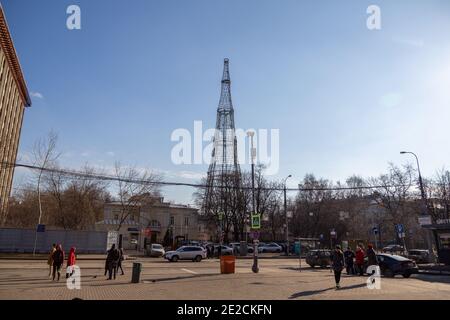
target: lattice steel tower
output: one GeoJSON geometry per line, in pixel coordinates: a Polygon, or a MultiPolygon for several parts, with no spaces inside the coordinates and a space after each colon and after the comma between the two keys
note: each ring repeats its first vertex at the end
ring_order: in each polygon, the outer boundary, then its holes
{"type": "MultiPolygon", "coordinates": [[[[208,187],[206,201],[210,200],[216,188],[224,185],[224,180],[230,181],[230,177],[234,180],[233,184],[240,184],[240,180],[241,174],[238,162],[237,147],[237,141],[235,131],[234,112],[231,95],[231,83],[229,69],[229,61],[226,57],[224,61],[223,75],[221,83],[221,94],[217,112],[216,128],[214,138],[212,157],[207,176],[207,183],[208,187]]],[[[206,205],[206,210],[208,209],[206,205]]]]}

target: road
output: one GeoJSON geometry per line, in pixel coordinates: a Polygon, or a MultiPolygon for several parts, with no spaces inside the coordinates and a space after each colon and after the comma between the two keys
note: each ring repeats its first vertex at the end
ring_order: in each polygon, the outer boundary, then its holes
{"type": "Polygon", "coordinates": [[[381,278],[381,290],[369,290],[366,286],[367,277],[343,276],[340,290],[335,290],[333,276],[329,269],[311,269],[303,263],[300,272],[298,260],[292,259],[260,259],[260,273],[254,274],[251,270],[252,260],[236,260],[236,274],[220,274],[219,263],[217,259],[195,263],[191,261],[171,263],[155,258],[143,258],[136,260],[143,263],[140,284],[131,284],[131,261],[125,261],[125,275],[109,282],[103,274],[104,260],[80,260],[77,264],[81,269],[81,290],[69,290],[66,286],[65,278],[58,282],[53,282],[47,277],[48,273],[46,261],[34,260],[0,260],[0,299],[71,299],[75,298],[88,299],[117,299],[121,300],[134,299],[156,300],[161,299],[208,299],[212,300],[233,299],[280,300],[303,299],[343,299],[347,300],[364,299],[419,299],[446,300],[450,299],[450,276],[414,275],[407,280],[400,276],[393,278],[381,278]]]}

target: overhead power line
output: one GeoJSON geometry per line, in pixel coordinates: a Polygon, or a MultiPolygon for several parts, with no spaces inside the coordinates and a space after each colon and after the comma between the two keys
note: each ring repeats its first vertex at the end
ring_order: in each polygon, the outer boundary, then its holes
{"type": "MultiPolygon", "coordinates": [[[[131,179],[118,176],[103,174],[83,172],[72,170],[42,167],[29,164],[17,163],[1,162],[2,167],[15,167],[38,171],[61,174],[61,175],[83,179],[91,179],[105,181],[113,181],[147,185],[162,186],[181,186],[197,188],[208,188],[207,184],[176,182],[139,179],[131,179]]],[[[365,190],[370,190],[383,188],[406,187],[410,185],[402,185],[381,185],[365,186],[343,187],[332,187],[310,188],[286,188],[286,191],[334,191],[365,190]]],[[[243,187],[225,186],[217,185],[218,188],[229,189],[251,190],[253,188],[242,186],[243,187]]],[[[258,190],[273,191],[283,191],[284,187],[274,187],[268,188],[262,187],[258,190]]]]}

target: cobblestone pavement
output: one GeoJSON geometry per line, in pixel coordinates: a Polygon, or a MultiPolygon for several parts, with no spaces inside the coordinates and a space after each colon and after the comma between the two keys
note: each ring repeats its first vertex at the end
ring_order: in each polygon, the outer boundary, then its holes
{"type": "Polygon", "coordinates": [[[46,261],[16,260],[0,260],[0,299],[71,299],[75,298],[88,299],[117,299],[121,300],[136,299],[207,299],[215,300],[226,299],[290,300],[288,299],[392,299],[396,300],[411,299],[450,299],[450,276],[414,275],[408,279],[398,276],[394,278],[381,278],[381,290],[369,290],[366,286],[367,277],[343,276],[340,290],[335,290],[333,274],[327,269],[311,269],[303,264],[300,272],[298,260],[290,259],[260,259],[260,273],[254,274],[251,270],[252,260],[236,260],[236,274],[220,274],[218,259],[206,260],[199,263],[189,262],[168,263],[162,259],[141,258],[136,261],[142,262],[141,283],[131,285],[131,261],[125,261],[125,276],[119,275],[117,279],[108,281],[104,275],[104,262],[100,260],[81,260],[78,264],[81,269],[81,290],[68,290],[64,273],[60,282],[53,282],[49,279],[46,261]]]}

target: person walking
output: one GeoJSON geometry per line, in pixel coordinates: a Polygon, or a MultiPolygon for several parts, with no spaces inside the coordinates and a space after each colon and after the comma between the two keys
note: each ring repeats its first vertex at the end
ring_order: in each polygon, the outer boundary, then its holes
{"type": "Polygon", "coordinates": [[[121,273],[121,275],[124,275],[124,272],[122,266],[122,261],[126,260],[125,259],[124,256],[124,252],[122,246],[119,250],[119,256],[120,256],[118,261],[117,270],[118,271],[120,267],[121,273]]]}
{"type": "Polygon", "coordinates": [[[211,252],[211,258],[213,259],[215,256],[215,248],[214,244],[212,245],[211,246],[211,250],[210,248],[211,252]]]}
{"type": "Polygon", "coordinates": [[[344,267],[344,255],[339,245],[336,245],[334,252],[333,250],[332,259],[332,268],[334,272],[336,286],[336,290],[340,288],[340,284],[341,274],[344,267]]]}
{"type": "Polygon", "coordinates": [[[64,261],[64,252],[61,244],[58,244],[55,251],[52,256],[53,260],[53,273],[52,280],[54,281],[57,273],[57,279],[59,282],[60,276],[61,266],[63,265],[64,261]]]}
{"type": "Polygon", "coordinates": [[[117,250],[115,244],[113,244],[111,248],[108,252],[107,261],[109,275],[108,280],[111,280],[113,275],[115,280],[116,279],[116,275],[118,262],[120,258],[120,254],[118,248],[117,250]]]}
{"type": "Polygon", "coordinates": [[[350,247],[347,247],[346,251],[344,253],[347,276],[348,275],[352,274],[351,275],[355,274],[354,266],[354,262],[355,254],[351,249],[350,247]]]}
{"type": "Polygon", "coordinates": [[[355,258],[356,256],[355,260],[357,268],[358,271],[360,276],[363,276],[364,272],[364,263],[365,253],[361,245],[358,245],[356,251],[355,258]]]}
{"type": "Polygon", "coordinates": [[[73,275],[74,271],[73,267],[76,263],[76,257],[75,253],[76,249],[75,247],[71,247],[67,261],[66,278],[68,278],[73,275]]]}
{"type": "Polygon", "coordinates": [[[47,276],[51,277],[52,276],[53,260],[53,254],[56,250],[56,244],[53,244],[51,249],[49,253],[47,264],[49,265],[49,275],[47,276]]]}

